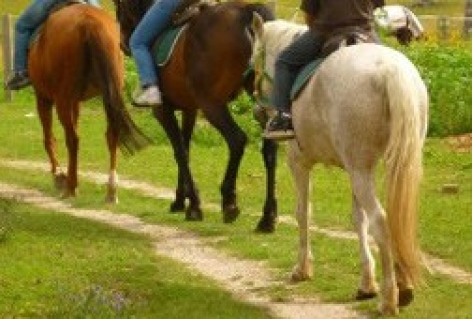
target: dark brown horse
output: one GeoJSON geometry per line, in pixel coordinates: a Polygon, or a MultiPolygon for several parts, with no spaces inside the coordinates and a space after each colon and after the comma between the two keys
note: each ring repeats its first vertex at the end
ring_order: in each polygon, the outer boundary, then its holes
{"type": "MultiPolygon", "coordinates": [[[[243,74],[248,67],[252,52],[254,37],[251,26],[254,13],[258,13],[264,20],[273,19],[273,13],[264,5],[230,1],[223,3],[202,7],[199,14],[192,18],[187,27],[177,41],[174,52],[169,61],[160,71],[160,83],[164,98],[164,104],[153,109],[154,115],[166,131],[174,150],[174,155],[178,165],[178,182],[175,201],[171,205],[171,211],[186,211],[186,220],[202,220],[202,215],[198,191],[192,177],[188,162],[189,146],[198,110],[201,110],[204,116],[223,136],[229,149],[230,155],[225,175],[221,185],[223,218],[225,223],[235,221],[239,213],[236,196],[236,181],[238,170],[247,140],[246,135],[233,119],[226,104],[239,93],[244,84],[243,74]],[[176,109],[182,111],[182,123],[180,128],[175,113],[176,109]],[[186,198],[190,201],[186,210],[186,198]]],[[[121,28],[123,45],[127,47],[130,35],[152,2],[148,0],[141,1],[133,0],[114,0],[121,28]]],[[[265,156],[266,165],[270,172],[269,186],[263,216],[256,228],[261,231],[273,231],[276,214],[276,201],[274,197],[275,144],[267,141],[264,146],[264,150],[270,150],[270,156],[265,156]]]]}
{"type": "Polygon", "coordinates": [[[148,144],[147,138],[140,132],[131,119],[126,109],[121,93],[124,81],[123,58],[120,49],[120,32],[113,18],[103,10],[84,4],[73,4],[52,13],[47,20],[38,38],[29,51],[29,72],[33,85],[37,102],[37,108],[43,129],[44,145],[51,164],[51,170],[57,186],[61,188],[65,197],[74,196],[77,188],[77,162],[79,141],[78,128],[78,119],[80,111],[80,102],[89,98],[102,95],[107,119],[107,128],[106,137],[110,155],[110,171],[107,200],[117,202],[116,191],[117,178],[116,169],[117,146],[121,145],[122,149],[130,154],[148,144]],[[67,175],[61,172],[56,154],[56,147],[52,127],[52,112],[54,104],[59,120],[63,126],[68,153],[68,162],[67,175]]]}

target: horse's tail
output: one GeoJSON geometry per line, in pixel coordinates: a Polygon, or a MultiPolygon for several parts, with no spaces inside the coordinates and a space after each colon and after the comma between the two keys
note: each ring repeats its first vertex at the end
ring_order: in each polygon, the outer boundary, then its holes
{"type": "Polygon", "coordinates": [[[110,30],[104,29],[103,25],[90,23],[84,30],[86,38],[85,53],[85,59],[90,63],[91,67],[84,76],[92,73],[97,80],[98,84],[102,93],[103,103],[109,126],[118,137],[119,147],[126,154],[133,154],[150,144],[150,140],[135,124],[126,108],[124,100],[121,92],[122,86],[122,76],[120,72],[123,66],[120,62],[123,60],[117,58],[116,54],[120,54],[120,49],[117,41],[117,48],[112,53],[108,48],[115,45],[109,34],[110,30]]]}
{"type": "Polygon", "coordinates": [[[421,252],[418,245],[417,236],[417,223],[419,188],[422,175],[422,148],[426,134],[427,126],[427,117],[428,99],[425,86],[412,65],[400,65],[388,63],[384,69],[385,73],[386,93],[388,97],[390,124],[390,135],[387,149],[385,153],[386,172],[387,206],[386,205],[392,244],[392,250],[398,272],[408,283],[415,284],[421,280],[421,252]]]}

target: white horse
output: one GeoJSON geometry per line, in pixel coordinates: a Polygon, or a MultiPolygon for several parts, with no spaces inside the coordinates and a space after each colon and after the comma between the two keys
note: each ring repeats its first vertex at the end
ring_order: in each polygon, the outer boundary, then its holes
{"type": "MultiPolygon", "coordinates": [[[[339,166],[349,173],[352,188],[353,206],[353,219],[360,243],[362,273],[357,298],[363,299],[375,296],[379,291],[374,272],[375,263],[369,247],[369,232],[377,244],[381,260],[382,274],[381,302],[379,308],[382,314],[391,315],[398,313],[398,307],[406,305],[413,299],[413,287],[421,278],[421,256],[417,242],[417,213],[419,185],[422,174],[422,149],[427,131],[428,101],[427,89],[414,65],[400,52],[378,44],[360,44],[341,48],[327,57],[292,104],[292,113],[296,138],[288,143],[288,161],[296,186],[297,205],[296,210],[300,236],[298,261],[292,273],[292,279],[297,281],[311,278],[313,274],[312,255],[309,243],[309,211],[308,196],[310,188],[310,172],[315,162],[339,166]],[[386,182],[386,209],[383,208],[376,193],[375,172],[377,164],[382,158],[385,162],[386,182]]],[[[280,20],[265,23],[260,35],[262,41],[256,47],[254,58],[259,79],[272,77],[275,57],[298,33],[304,31],[306,27],[280,20]]],[[[264,93],[269,91],[272,82],[262,80],[261,85],[264,93]]]]}

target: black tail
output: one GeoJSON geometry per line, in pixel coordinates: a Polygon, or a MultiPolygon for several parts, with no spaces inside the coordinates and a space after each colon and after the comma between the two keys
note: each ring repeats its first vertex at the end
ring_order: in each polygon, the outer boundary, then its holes
{"type": "Polygon", "coordinates": [[[119,146],[124,154],[131,155],[151,144],[151,140],[138,128],[131,118],[126,108],[121,89],[120,73],[122,65],[118,66],[111,55],[114,52],[107,52],[106,43],[109,42],[108,35],[99,28],[93,26],[90,28],[86,28],[85,63],[89,62],[91,66],[86,72],[92,72],[98,80],[98,84],[102,93],[103,103],[109,126],[118,137],[119,146]]]}

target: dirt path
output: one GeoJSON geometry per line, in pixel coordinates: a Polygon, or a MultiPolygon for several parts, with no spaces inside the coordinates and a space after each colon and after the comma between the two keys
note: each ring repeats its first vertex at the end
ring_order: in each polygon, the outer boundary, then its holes
{"type": "MultiPolygon", "coordinates": [[[[424,253],[424,255],[427,265],[433,273],[437,273],[448,276],[455,282],[463,284],[472,284],[472,274],[457,267],[450,265],[441,259],[424,253]]],[[[146,196],[163,199],[174,199],[174,191],[167,188],[159,188],[144,182],[121,178],[119,182],[119,188],[137,191],[146,196]]],[[[48,171],[50,167],[46,164],[41,162],[25,161],[0,160],[0,165],[17,169],[34,170],[39,170],[48,171]]],[[[311,230],[329,237],[333,238],[351,240],[357,240],[356,234],[352,232],[336,230],[330,230],[312,226],[311,230]]],[[[81,172],[78,173],[82,177],[97,183],[105,184],[107,180],[107,175],[93,172],[81,172]]],[[[296,221],[293,217],[287,216],[279,216],[279,222],[294,225],[296,226],[296,221]]],[[[219,210],[220,208],[217,204],[205,203],[204,207],[211,210],[219,210]]],[[[256,212],[255,215],[260,216],[261,212],[256,212]]]]}
{"type": "Polygon", "coordinates": [[[366,318],[344,305],[322,303],[318,298],[280,302],[274,302],[267,296],[261,294],[262,288],[268,287],[275,284],[286,284],[274,281],[271,270],[262,262],[244,260],[231,257],[211,247],[199,237],[189,232],[171,227],[147,224],[133,216],[115,213],[105,210],[99,210],[77,209],[66,203],[35,190],[25,188],[10,184],[0,183],[0,197],[12,199],[30,204],[45,209],[59,212],[108,224],[129,231],[149,236],[153,243],[157,254],[170,258],[182,263],[219,283],[225,289],[229,291],[238,299],[258,306],[267,308],[273,316],[280,318],[300,319],[325,319],[366,318]]]}

